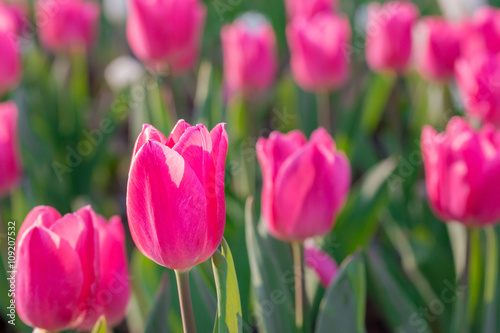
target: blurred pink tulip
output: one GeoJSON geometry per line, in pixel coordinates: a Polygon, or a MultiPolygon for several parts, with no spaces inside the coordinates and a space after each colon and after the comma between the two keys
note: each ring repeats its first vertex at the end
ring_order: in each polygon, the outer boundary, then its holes
{"type": "Polygon", "coordinates": [[[320,280],[321,285],[326,289],[332,283],[336,276],[338,272],[338,266],[331,256],[313,244],[313,242],[306,242],[304,248],[305,264],[313,270],[317,275],[320,280]]]}
{"type": "Polygon", "coordinates": [[[306,19],[312,19],[316,14],[325,12],[328,13],[333,13],[337,5],[337,0],[285,0],[285,2],[288,18],[292,20],[298,17],[302,17],[306,19]]]}
{"type": "Polygon", "coordinates": [[[486,123],[491,123],[500,127],[500,55],[495,55],[484,54],[468,58],[463,58],[457,61],[456,66],[456,81],[463,100],[465,108],[469,115],[486,123]]]}
{"type": "Polygon", "coordinates": [[[366,30],[366,57],[369,67],[376,72],[399,72],[404,71],[407,67],[411,58],[412,48],[412,29],[419,14],[417,7],[410,2],[402,1],[391,1],[382,5],[378,3],[370,3],[368,10],[368,18],[366,30]]]}
{"type": "Polygon", "coordinates": [[[440,81],[446,80],[452,78],[454,74],[455,64],[456,60],[460,57],[460,41],[462,33],[461,29],[452,23],[438,17],[429,17],[423,19],[416,25],[415,34],[415,54],[416,68],[421,75],[429,80],[440,81]]]}
{"type": "Polygon", "coordinates": [[[468,226],[481,226],[499,222],[500,216],[500,193],[498,189],[500,182],[500,132],[496,131],[492,125],[486,125],[479,131],[475,131],[463,118],[455,117],[450,120],[444,133],[438,133],[432,128],[427,126],[422,130],[421,145],[426,175],[427,192],[431,206],[437,215],[445,221],[458,221],[468,226]]]}
{"type": "Polygon", "coordinates": [[[99,281],[99,266],[97,217],[90,206],[85,207],[72,214],[67,214],[63,217],[54,209],[50,207],[40,206],[34,208],[28,215],[22,225],[17,238],[16,279],[16,288],[15,301],[17,313],[23,322],[30,326],[51,331],[60,331],[72,328],[83,320],[88,306],[88,300],[95,294],[99,281]]]}
{"type": "MultiPolygon", "coordinates": [[[[18,39],[14,31],[0,29],[0,96],[9,91],[17,87],[21,78],[22,72],[22,59],[18,44],[18,39]]],[[[1,21],[2,19],[0,16],[0,26],[2,25],[1,21]]]]}
{"type": "Polygon", "coordinates": [[[483,6],[476,11],[471,19],[463,23],[464,27],[462,37],[461,35],[462,47],[462,51],[467,58],[486,53],[494,55],[500,53],[500,11],[498,8],[487,6],[483,6]]]}
{"type": "Polygon", "coordinates": [[[277,58],[276,41],[274,31],[272,27],[262,15],[255,13],[247,13],[237,20],[232,24],[224,26],[221,33],[222,45],[224,60],[224,76],[226,86],[230,95],[241,93],[246,97],[250,97],[261,94],[270,88],[274,80],[277,67],[277,58]]]}
{"type": "Polygon", "coordinates": [[[0,197],[5,194],[11,189],[19,183],[22,175],[22,169],[19,148],[19,142],[17,124],[18,126],[18,110],[16,106],[13,102],[0,103],[0,197]]]}
{"type": "Polygon", "coordinates": [[[9,2],[5,3],[0,1],[0,30],[7,30],[15,32],[17,34],[21,34],[23,30],[28,24],[29,8],[28,4],[22,1],[9,2]]]}
{"type": "Polygon", "coordinates": [[[167,67],[171,72],[180,73],[190,69],[197,60],[205,23],[206,13],[206,6],[198,0],[129,0],[129,15],[127,23],[127,38],[132,51],[140,60],[158,70],[167,67]]]}
{"type": "Polygon", "coordinates": [[[294,78],[300,87],[305,90],[313,92],[331,91],[345,82],[349,74],[351,31],[347,18],[325,13],[320,13],[310,20],[300,17],[292,21],[288,26],[286,32],[291,54],[291,66],[294,78]]]}
{"type": "Polygon", "coordinates": [[[257,156],[261,166],[263,175],[262,206],[262,214],[270,234],[283,241],[302,241],[308,238],[328,233],[334,225],[334,219],[343,204],[350,186],[350,169],[349,162],[344,154],[336,150],[335,143],[329,134],[321,127],[312,133],[309,143],[300,131],[293,131],[287,134],[272,132],[268,139],[261,138],[257,143],[257,156]]]}
{"type": "Polygon", "coordinates": [[[116,216],[111,218],[109,224],[103,216],[98,216],[99,245],[100,267],[100,278],[96,293],[92,299],[88,300],[89,308],[82,323],[78,325],[77,330],[82,331],[91,331],[101,315],[105,316],[108,327],[116,327],[124,318],[126,309],[130,295],[130,283],[127,260],[125,250],[125,236],[123,226],[120,217],[116,216]]]}
{"type": "Polygon", "coordinates": [[[225,206],[224,185],[225,165],[228,143],[227,135],[224,124],[219,124],[210,132],[202,125],[191,126],[181,119],[167,138],[151,125],[145,125],[136,142],[130,168],[127,192],[127,214],[132,237],[139,250],[147,257],[164,267],[184,271],[208,259],[216,250],[222,239],[225,223],[225,206]]]}
{"type": "Polygon", "coordinates": [[[14,13],[8,6],[1,2],[0,3],[0,31],[10,31],[16,33],[18,32],[18,28],[17,19],[14,13]]]}
{"type": "Polygon", "coordinates": [[[38,27],[42,44],[48,49],[54,52],[60,52],[64,53],[79,52],[90,49],[96,36],[99,26],[99,22],[100,8],[98,2],[78,0],[67,0],[63,1],[55,0],[41,0],[36,3],[35,9],[38,27]]]}

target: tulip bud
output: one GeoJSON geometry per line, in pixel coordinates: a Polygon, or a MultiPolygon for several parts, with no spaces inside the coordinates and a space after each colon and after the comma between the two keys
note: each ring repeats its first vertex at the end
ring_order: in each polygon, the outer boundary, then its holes
{"type": "Polygon", "coordinates": [[[205,23],[206,13],[206,6],[198,0],[129,0],[129,15],[127,23],[127,38],[133,52],[140,60],[158,70],[168,67],[171,72],[178,73],[183,72],[191,68],[197,60],[205,23]]]}
{"type": "Polygon", "coordinates": [[[326,289],[332,283],[336,276],[338,272],[338,266],[331,256],[326,253],[319,248],[312,242],[306,242],[304,248],[305,264],[313,270],[317,275],[320,280],[321,285],[326,289]]]}
{"type": "Polygon", "coordinates": [[[458,87],[464,103],[465,108],[469,115],[486,123],[491,123],[500,127],[500,100],[498,97],[500,94],[500,55],[495,56],[487,54],[483,54],[469,58],[463,58],[457,61],[456,66],[456,79],[458,87]]]}
{"type": "Polygon", "coordinates": [[[349,72],[351,30],[347,18],[325,13],[320,13],[310,20],[300,17],[292,21],[288,26],[286,32],[291,54],[291,66],[294,78],[300,87],[305,90],[314,92],[329,91],[336,88],[347,80],[349,72]]]}
{"type": "Polygon", "coordinates": [[[347,195],[350,185],[350,168],[348,160],[343,153],[336,150],[334,141],[324,129],[320,128],[314,131],[309,142],[300,131],[293,131],[287,134],[272,132],[268,139],[261,138],[257,143],[257,156],[261,166],[263,175],[262,205],[262,214],[269,233],[280,240],[291,242],[296,241],[303,241],[308,238],[326,234],[332,229],[335,216],[340,209],[347,195]]]}
{"type": "Polygon", "coordinates": [[[139,250],[147,257],[164,267],[182,271],[187,270],[211,257],[221,242],[225,224],[225,207],[224,186],[225,160],[227,152],[228,140],[224,124],[219,124],[210,132],[202,125],[191,126],[181,119],[167,138],[150,125],[145,125],[136,142],[130,168],[127,192],[127,214],[132,237],[139,250]]]}
{"type": "MultiPolygon", "coordinates": [[[[18,39],[14,31],[0,29],[0,96],[18,86],[21,77],[22,71],[22,62],[21,55],[18,44],[18,39]]],[[[2,25],[1,21],[2,19],[0,16],[0,26],[2,25]]]]}
{"type": "Polygon", "coordinates": [[[68,53],[90,49],[96,36],[98,30],[100,10],[99,4],[93,1],[71,0],[60,1],[58,0],[41,0],[35,5],[36,16],[42,44],[48,49],[54,52],[68,53]]]}
{"type": "Polygon", "coordinates": [[[306,19],[310,19],[314,17],[317,13],[333,13],[337,5],[337,0],[285,0],[286,9],[287,11],[288,17],[291,21],[298,17],[302,17],[306,19]]]}
{"type": "Polygon", "coordinates": [[[368,9],[368,18],[366,30],[366,57],[369,67],[376,72],[392,71],[399,72],[404,71],[408,65],[411,57],[412,47],[412,28],[419,14],[416,6],[409,2],[403,1],[393,1],[381,5],[378,3],[371,3],[368,9]]]}
{"type": "Polygon", "coordinates": [[[101,315],[105,316],[108,327],[115,327],[123,320],[130,295],[130,287],[127,260],[125,250],[125,238],[123,226],[120,218],[117,216],[111,218],[109,224],[102,216],[98,216],[100,271],[99,285],[93,298],[88,300],[89,308],[82,323],[78,325],[77,330],[84,331],[91,331],[101,315]]]}
{"type": "Polygon", "coordinates": [[[62,217],[54,208],[40,206],[35,208],[28,214],[19,232],[16,246],[17,250],[16,267],[17,272],[15,301],[17,313],[23,322],[30,326],[51,331],[60,331],[72,328],[79,324],[83,319],[87,310],[87,301],[95,294],[98,283],[99,271],[98,233],[96,228],[97,218],[90,206],[85,207],[72,214],[67,214],[62,217]]]}
{"type": "Polygon", "coordinates": [[[460,47],[461,31],[458,27],[439,17],[422,19],[417,25],[415,31],[415,49],[416,67],[420,75],[430,80],[441,81],[452,78],[454,74],[455,62],[460,56],[460,47]]]}
{"type": "Polygon", "coordinates": [[[470,20],[463,22],[464,26],[463,33],[461,37],[462,45],[462,51],[467,58],[486,53],[494,55],[500,53],[500,11],[498,8],[487,6],[483,6],[478,9],[470,20]]]}
{"type": "Polygon", "coordinates": [[[421,146],[425,168],[427,192],[430,204],[435,213],[445,221],[457,221],[469,226],[482,226],[497,223],[500,217],[500,195],[497,189],[500,184],[500,173],[498,172],[500,164],[500,132],[496,131],[492,125],[486,125],[479,131],[475,131],[463,118],[454,117],[449,122],[444,133],[438,133],[429,126],[423,128],[421,140],[421,146]]]}
{"type": "Polygon", "coordinates": [[[276,75],[277,60],[276,41],[273,28],[262,15],[255,13],[247,13],[230,25],[227,25],[222,28],[221,36],[224,60],[224,74],[225,82],[230,95],[237,93],[241,93],[247,97],[260,94],[268,90],[272,84],[276,75]]]}
{"type": "Polygon", "coordinates": [[[0,197],[19,183],[22,175],[22,169],[19,149],[17,123],[18,125],[18,111],[16,105],[12,102],[0,103],[0,197]]]}

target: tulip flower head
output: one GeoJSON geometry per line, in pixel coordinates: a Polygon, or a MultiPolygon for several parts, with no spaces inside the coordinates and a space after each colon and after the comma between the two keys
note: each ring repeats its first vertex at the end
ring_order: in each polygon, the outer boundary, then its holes
{"type": "Polygon", "coordinates": [[[261,166],[263,175],[262,206],[262,214],[269,233],[280,240],[291,242],[301,242],[308,238],[326,234],[333,228],[335,216],[341,208],[347,195],[350,185],[350,168],[348,160],[344,154],[336,150],[334,141],[324,129],[320,128],[313,132],[308,143],[302,132],[294,131],[287,134],[272,132],[268,139],[261,138],[257,143],[257,156],[261,166]]]}
{"type": "Polygon", "coordinates": [[[0,197],[19,183],[22,175],[22,169],[19,148],[19,142],[17,126],[18,122],[18,111],[16,105],[12,102],[0,103],[0,197]]]}
{"type": "Polygon", "coordinates": [[[462,51],[467,59],[468,58],[483,54],[488,54],[495,55],[500,53],[500,9],[488,6],[483,6],[476,11],[471,19],[463,22],[464,29],[461,37],[462,45],[462,51]]]}
{"type": "Polygon", "coordinates": [[[18,38],[14,30],[10,30],[16,27],[9,24],[4,25],[2,30],[2,18],[0,13],[0,88],[0,96],[16,88],[21,78],[22,70],[22,62],[21,55],[18,43],[18,38]]]}
{"type": "Polygon", "coordinates": [[[429,126],[423,128],[421,140],[421,146],[425,168],[427,193],[431,207],[438,216],[445,221],[457,221],[469,226],[483,226],[498,223],[500,218],[500,194],[497,189],[500,184],[500,132],[496,131],[492,125],[487,125],[478,131],[474,130],[463,118],[455,117],[450,120],[444,133],[438,133],[429,126]]]}
{"type": "Polygon", "coordinates": [[[151,125],[145,125],[136,142],[131,163],[127,191],[127,214],[132,237],[139,250],[148,258],[165,267],[181,271],[187,270],[211,257],[221,242],[225,224],[225,203],[224,188],[225,160],[227,152],[228,140],[224,124],[219,124],[210,132],[202,125],[191,126],[181,119],[167,138],[151,125]]]}
{"type": "Polygon", "coordinates": [[[317,13],[333,13],[337,5],[337,0],[285,0],[285,3],[288,16],[291,21],[298,17],[302,17],[306,19],[310,19],[314,17],[317,13]]]}

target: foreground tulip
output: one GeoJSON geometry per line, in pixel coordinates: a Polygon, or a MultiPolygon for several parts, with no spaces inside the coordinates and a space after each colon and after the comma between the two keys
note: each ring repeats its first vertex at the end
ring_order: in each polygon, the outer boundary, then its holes
{"type": "Polygon", "coordinates": [[[320,13],[310,20],[300,17],[294,20],[288,26],[286,32],[291,54],[291,65],[294,78],[300,87],[305,90],[313,92],[331,91],[344,83],[348,76],[349,72],[351,31],[349,23],[346,18],[326,13],[320,13]]]}
{"type": "Polygon", "coordinates": [[[17,123],[18,125],[18,111],[16,105],[12,102],[0,103],[0,197],[19,183],[22,174],[22,170],[19,149],[17,123]]]}
{"type": "Polygon", "coordinates": [[[262,214],[268,230],[275,237],[281,240],[291,242],[301,242],[308,238],[323,235],[329,232],[333,227],[335,215],[341,208],[350,186],[350,165],[344,154],[336,150],[334,141],[323,128],[314,131],[308,143],[302,132],[294,131],[287,134],[272,132],[268,139],[261,138],[257,143],[257,156],[263,171],[262,214]]]}
{"type": "Polygon", "coordinates": [[[416,6],[409,2],[403,1],[394,1],[383,4],[375,3],[370,4],[368,11],[368,18],[366,30],[366,57],[369,67],[376,72],[403,72],[407,67],[411,58],[412,48],[412,29],[418,16],[418,10],[416,6]]]}
{"type": "Polygon", "coordinates": [[[460,55],[460,42],[462,32],[460,28],[442,18],[433,17],[423,19],[416,25],[415,38],[416,41],[415,48],[416,68],[421,75],[429,80],[442,81],[452,78],[454,74],[455,64],[460,55]]]}
{"type": "Polygon", "coordinates": [[[292,20],[298,17],[302,17],[306,19],[310,19],[314,17],[317,13],[331,13],[334,11],[337,4],[337,0],[285,0],[286,9],[289,19],[292,20]]]}
{"type": "MultiPolygon", "coordinates": [[[[13,89],[18,85],[21,78],[22,68],[22,62],[21,55],[18,44],[18,40],[14,32],[8,29],[3,31],[0,27],[0,96],[13,89]]],[[[2,25],[0,17],[0,26],[2,25]]]]}
{"type": "Polygon", "coordinates": [[[463,58],[457,61],[456,66],[456,81],[464,103],[465,109],[472,118],[478,119],[485,123],[491,123],[500,127],[500,55],[494,55],[484,54],[468,58],[463,58]]]}
{"type": "Polygon", "coordinates": [[[486,53],[494,55],[500,53],[500,11],[498,8],[487,6],[483,6],[475,12],[471,20],[465,22],[464,24],[463,35],[461,36],[462,44],[462,50],[465,56],[470,57],[486,53]]]}
{"type": "Polygon", "coordinates": [[[332,283],[336,276],[338,272],[338,266],[331,256],[310,242],[306,242],[304,249],[305,264],[313,270],[317,275],[319,279],[322,286],[326,289],[332,283]]]}
{"type": "Polygon", "coordinates": [[[87,311],[88,299],[93,297],[97,289],[99,273],[98,234],[96,227],[97,218],[90,206],[85,207],[72,214],[67,214],[63,217],[54,209],[50,207],[40,206],[35,208],[29,213],[21,227],[17,238],[16,279],[16,288],[15,301],[17,313],[23,322],[30,326],[50,331],[60,331],[72,328],[79,324],[83,319],[87,311]]]}
{"type": "Polygon", "coordinates": [[[274,80],[277,66],[277,58],[276,41],[274,31],[272,27],[262,15],[255,13],[247,13],[230,25],[227,25],[222,28],[221,36],[224,60],[224,73],[225,83],[230,95],[237,93],[241,93],[246,97],[250,97],[261,94],[270,88],[274,80]]]}
{"type": "Polygon", "coordinates": [[[59,0],[40,0],[35,7],[38,27],[42,44],[48,49],[54,52],[60,52],[64,53],[79,52],[90,49],[94,41],[98,29],[100,9],[99,4],[93,1],[73,0],[57,1],[59,0]]]}
{"type": "Polygon", "coordinates": [[[426,184],[428,196],[431,206],[437,215],[445,221],[458,221],[468,226],[482,226],[499,222],[500,216],[500,194],[497,189],[500,184],[500,132],[494,130],[493,125],[486,125],[479,131],[475,131],[463,118],[455,117],[450,120],[444,133],[437,133],[433,128],[426,126],[422,132],[421,145],[426,175],[426,184]]]}
{"type": "Polygon", "coordinates": [[[127,38],[132,51],[140,60],[156,69],[168,68],[171,72],[178,73],[183,72],[191,68],[197,60],[205,23],[206,13],[206,6],[198,0],[129,0],[129,15],[127,23],[127,38]]]}
{"type": "Polygon", "coordinates": [[[93,298],[88,300],[88,310],[82,323],[78,325],[77,330],[84,331],[91,331],[101,315],[105,316],[108,327],[114,327],[123,321],[130,294],[130,282],[126,255],[125,250],[125,235],[121,219],[117,216],[111,218],[109,224],[103,217],[98,216],[99,247],[100,267],[100,276],[97,290],[93,298]]]}

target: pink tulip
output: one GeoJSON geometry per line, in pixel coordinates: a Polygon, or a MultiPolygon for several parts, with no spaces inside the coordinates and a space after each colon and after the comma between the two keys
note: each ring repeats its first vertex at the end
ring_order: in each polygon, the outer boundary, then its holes
{"type": "Polygon", "coordinates": [[[98,285],[99,269],[97,218],[90,206],[85,207],[72,214],[67,214],[63,217],[54,209],[50,207],[40,206],[35,208],[29,213],[21,227],[17,239],[17,253],[16,263],[17,267],[15,303],[17,312],[22,321],[30,326],[51,331],[60,331],[72,328],[80,323],[83,319],[87,310],[87,301],[95,294],[98,285]]]}
{"type": "Polygon", "coordinates": [[[117,216],[111,218],[109,224],[103,216],[98,216],[99,243],[100,261],[100,278],[96,293],[92,299],[88,300],[89,308],[82,323],[78,325],[77,330],[84,331],[91,331],[101,315],[105,316],[108,327],[114,327],[123,321],[130,294],[130,287],[127,260],[125,250],[125,235],[121,219],[117,216]]]}
{"type": "Polygon", "coordinates": [[[130,168],[127,192],[127,214],[132,237],[139,250],[147,257],[159,264],[168,268],[182,271],[187,270],[209,258],[216,250],[222,239],[225,223],[224,177],[228,140],[224,124],[219,124],[210,132],[202,125],[191,126],[181,119],[167,138],[151,125],[145,125],[136,142],[130,168]]]}
{"type": "Polygon", "coordinates": [[[298,17],[302,17],[306,19],[310,19],[314,17],[317,13],[333,13],[337,5],[337,0],[285,0],[286,9],[289,19],[292,20],[298,17]]]}
{"type": "Polygon", "coordinates": [[[158,69],[165,67],[175,73],[183,72],[191,68],[197,60],[205,23],[206,13],[206,6],[198,0],[129,0],[129,15],[127,23],[127,36],[131,49],[138,58],[148,65],[158,69]]]}
{"type": "Polygon", "coordinates": [[[421,20],[417,25],[416,32],[416,43],[415,48],[416,68],[422,76],[430,80],[441,81],[452,78],[454,74],[455,62],[460,56],[460,43],[462,32],[458,27],[442,18],[434,17],[430,17],[421,20]]]}
{"type": "Polygon", "coordinates": [[[348,160],[343,153],[336,150],[334,141],[325,129],[321,128],[314,131],[308,143],[302,132],[294,131],[287,134],[272,132],[268,139],[261,138],[257,143],[257,156],[263,171],[262,214],[270,234],[279,239],[286,241],[302,241],[308,238],[325,234],[329,232],[333,226],[336,213],[340,210],[350,186],[350,168],[348,160]]]}
{"type": "Polygon", "coordinates": [[[27,26],[28,22],[29,10],[28,4],[21,1],[17,2],[5,3],[0,2],[0,30],[7,30],[15,32],[17,34],[21,34],[23,29],[27,26]]]}
{"type": "Polygon", "coordinates": [[[333,90],[345,82],[348,77],[349,71],[351,30],[347,18],[326,13],[320,13],[310,20],[300,17],[292,21],[288,26],[286,32],[291,54],[291,65],[294,78],[300,87],[305,90],[316,92],[333,90]]]}
{"type": "MultiPolygon", "coordinates": [[[[22,70],[22,62],[21,55],[18,44],[18,39],[14,31],[0,29],[0,96],[9,91],[17,87],[21,78],[22,70]]],[[[7,27],[4,29],[10,29],[16,27],[14,26],[7,27]]],[[[2,25],[1,21],[2,19],[0,16],[0,26],[2,25]]]]}
{"type": "Polygon", "coordinates": [[[491,123],[500,127],[500,54],[495,56],[487,54],[483,54],[469,58],[464,58],[457,61],[456,66],[456,79],[458,87],[465,105],[465,109],[472,118],[476,118],[486,123],[491,123]]]}
{"type": "Polygon", "coordinates": [[[494,55],[500,53],[500,10],[494,7],[484,6],[477,10],[471,20],[466,21],[463,23],[464,27],[462,37],[461,35],[462,45],[462,51],[467,58],[481,54],[488,53],[494,55]]]}
{"type": "Polygon", "coordinates": [[[479,131],[475,131],[463,118],[455,117],[450,120],[444,133],[438,133],[432,128],[427,126],[422,130],[421,145],[426,175],[427,192],[431,206],[437,215],[445,221],[458,221],[468,226],[480,226],[497,223],[500,217],[500,194],[497,189],[500,184],[500,132],[496,131],[492,125],[486,125],[479,131]]]}
{"type": "Polygon", "coordinates": [[[18,111],[16,105],[12,102],[0,103],[0,197],[19,183],[22,175],[22,169],[19,148],[19,142],[17,125],[18,123],[18,111]]]}
{"type": "Polygon", "coordinates": [[[16,16],[14,14],[9,7],[1,2],[0,3],[0,31],[10,31],[16,33],[17,33],[18,29],[16,16]]]}
{"type": "Polygon", "coordinates": [[[317,247],[312,243],[306,242],[304,249],[305,264],[313,270],[317,275],[320,280],[321,285],[326,289],[332,283],[336,276],[338,272],[338,266],[331,256],[326,253],[317,247]]]}
{"type": "Polygon", "coordinates": [[[70,53],[75,51],[79,52],[90,49],[96,36],[99,26],[99,22],[100,8],[98,2],[78,0],[40,0],[35,7],[36,14],[40,37],[42,44],[48,49],[54,52],[70,53]]]}
{"type": "Polygon", "coordinates": [[[368,18],[366,30],[366,57],[369,67],[376,72],[403,72],[407,67],[411,58],[412,48],[412,28],[419,15],[417,7],[410,2],[402,1],[391,1],[382,5],[378,3],[371,3],[368,9],[368,18]]]}
{"type": "Polygon", "coordinates": [[[277,58],[276,41],[274,31],[272,27],[262,15],[254,13],[247,13],[230,25],[227,25],[222,28],[221,36],[224,60],[224,72],[225,82],[230,95],[237,93],[242,93],[245,97],[250,97],[261,94],[270,88],[274,80],[277,67],[277,58]]]}

